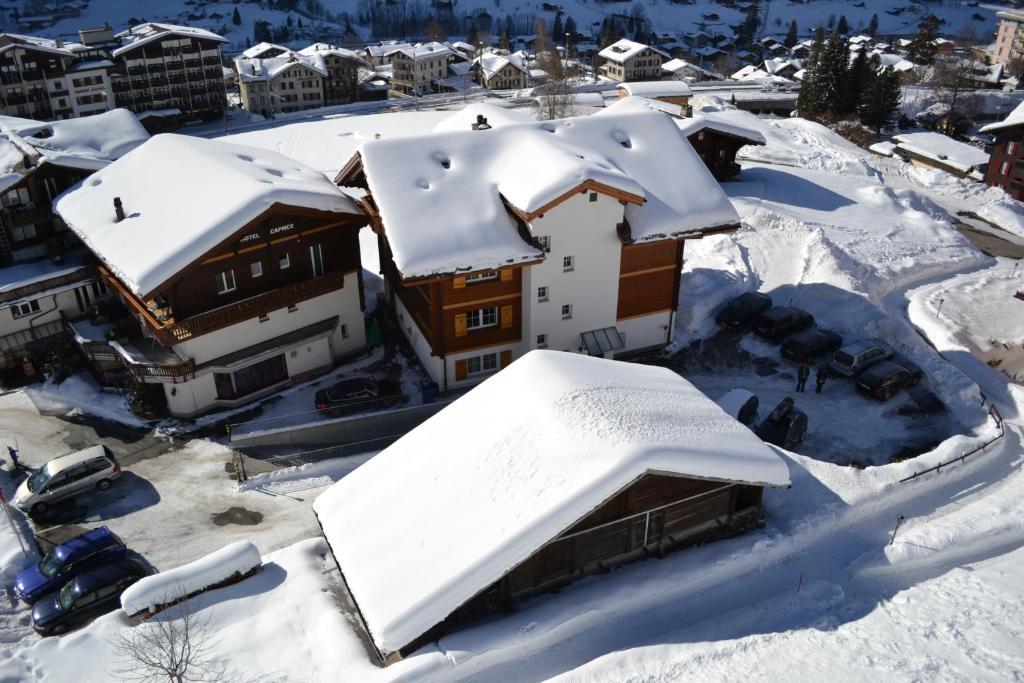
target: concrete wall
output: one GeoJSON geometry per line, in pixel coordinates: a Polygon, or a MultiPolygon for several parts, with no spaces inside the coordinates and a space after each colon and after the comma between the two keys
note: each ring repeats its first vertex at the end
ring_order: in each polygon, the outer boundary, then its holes
{"type": "Polygon", "coordinates": [[[31,327],[60,320],[61,313],[70,318],[82,315],[83,311],[79,308],[75,294],[75,287],[89,287],[89,301],[96,300],[92,293],[91,284],[94,280],[88,280],[66,288],[28,297],[22,301],[13,303],[23,303],[35,300],[39,303],[39,311],[15,318],[10,303],[0,307],[0,337],[27,330],[31,327]]]}

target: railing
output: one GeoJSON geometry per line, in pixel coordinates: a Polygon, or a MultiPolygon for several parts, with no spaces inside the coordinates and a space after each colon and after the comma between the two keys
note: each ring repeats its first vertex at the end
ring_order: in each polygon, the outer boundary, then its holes
{"type": "Polygon", "coordinates": [[[72,272],[52,278],[38,281],[25,285],[0,292],[0,303],[5,303],[22,299],[43,291],[96,277],[92,267],[84,266],[72,272]]]}
{"type": "Polygon", "coordinates": [[[995,422],[998,429],[998,434],[991,439],[975,447],[956,457],[924,470],[915,473],[900,480],[901,483],[909,481],[928,473],[940,471],[944,467],[948,467],[954,464],[963,463],[967,458],[985,450],[994,443],[1004,437],[1005,431],[1003,420],[997,408],[992,404],[989,409],[989,415],[995,422]]]}
{"type": "Polygon", "coordinates": [[[288,467],[314,463],[335,458],[356,455],[369,452],[383,450],[405,435],[397,434],[369,440],[348,443],[325,448],[263,459],[264,461],[280,467],[288,467]]]}
{"type": "Polygon", "coordinates": [[[158,379],[169,379],[175,383],[195,377],[195,362],[193,358],[178,364],[139,363],[132,360],[112,344],[108,342],[77,340],[78,345],[81,349],[90,359],[104,361],[119,361],[139,382],[144,382],[147,378],[158,379]]]}
{"type": "Polygon", "coordinates": [[[14,227],[36,223],[48,220],[53,216],[52,211],[48,206],[42,207],[33,207],[21,209],[15,208],[6,208],[0,212],[0,222],[7,227],[14,227]]]}

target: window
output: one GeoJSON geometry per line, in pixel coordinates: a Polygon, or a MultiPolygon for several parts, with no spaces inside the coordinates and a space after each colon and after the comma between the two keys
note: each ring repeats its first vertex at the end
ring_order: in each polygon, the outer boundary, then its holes
{"type": "Polygon", "coordinates": [[[259,261],[251,263],[250,268],[251,278],[258,278],[262,276],[262,262],[259,261]]]}
{"type": "Polygon", "coordinates": [[[548,300],[548,286],[542,286],[537,288],[537,302],[544,302],[548,300]]]}
{"type": "Polygon", "coordinates": [[[349,336],[348,331],[347,324],[342,324],[341,327],[341,333],[342,339],[347,339],[349,336]]]}
{"type": "Polygon", "coordinates": [[[561,316],[563,320],[571,319],[573,312],[573,308],[572,304],[566,304],[561,306],[561,316]]]}
{"type": "Polygon", "coordinates": [[[269,321],[269,315],[265,313],[261,313],[258,318],[258,322],[261,323],[269,321]]]}
{"type": "Polygon", "coordinates": [[[309,252],[311,265],[312,275],[314,277],[324,274],[323,256],[322,253],[322,246],[319,244],[314,244],[309,247],[309,252]]]}
{"type": "Polygon", "coordinates": [[[3,194],[2,201],[4,207],[13,207],[28,204],[30,201],[30,197],[26,188],[20,188],[11,190],[3,194]]]}
{"type": "Polygon", "coordinates": [[[483,373],[492,372],[497,369],[497,354],[492,353],[467,359],[467,371],[469,375],[481,374],[483,373]]]}
{"type": "Polygon", "coordinates": [[[236,286],[233,270],[228,270],[217,274],[216,278],[218,294],[225,294],[235,290],[236,286]]]}
{"type": "Polygon", "coordinates": [[[540,245],[543,250],[549,252],[550,250],[550,236],[537,236],[537,241],[540,245]]]}
{"type": "Polygon", "coordinates": [[[574,270],[574,257],[570,255],[571,256],[563,256],[563,271],[568,272],[574,270]]]}
{"type": "Polygon", "coordinates": [[[1000,174],[1004,176],[1008,176],[1010,171],[1010,162],[1003,162],[1000,170],[1000,174]]]}
{"type": "Polygon", "coordinates": [[[497,325],[497,307],[491,307],[489,308],[473,310],[467,313],[467,330],[480,329],[497,325]]]}
{"type": "Polygon", "coordinates": [[[32,301],[13,305],[11,308],[13,318],[18,318],[26,316],[39,311],[40,307],[37,299],[32,301]]]}
{"type": "Polygon", "coordinates": [[[465,276],[465,280],[467,284],[482,282],[496,279],[499,274],[495,271],[490,271],[488,272],[477,273],[465,276]]]}
{"type": "Polygon", "coordinates": [[[547,348],[547,334],[538,334],[537,337],[536,347],[539,349],[547,348]]]}
{"type": "Polygon", "coordinates": [[[28,224],[28,225],[12,227],[10,231],[11,237],[13,241],[22,241],[36,237],[36,230],[34,224],[28,224]]]}
{"type": "Polygon", "coordinates": [[[250,394],[287,379],[288,375],[285,356],[281,354],[270,358],[232,373],[214,373],[214,378],[218,399],[234,399],[250,394]]]}
{"type": "Polygon", "coordinates": [[[1007,148],[1007,156],[1016,156],[1018,149],[1018,144],[1020,143],[1013,141],[1015,142],[1009,142],[1007,148]]]}
{"type": "Polygon", "coordinates": [[[290,261],[289,254],[285,253],[287,254],[282,254],[279,258],[279,268],[282,270],[288,269],[290,266],[290,261]]]}
{"type": "Polygon", "coordinates": [[[598,196],[596,192],[591,192],[589,195],[589,202],[594,203],[592,202],[597,202],[598,196]]]}

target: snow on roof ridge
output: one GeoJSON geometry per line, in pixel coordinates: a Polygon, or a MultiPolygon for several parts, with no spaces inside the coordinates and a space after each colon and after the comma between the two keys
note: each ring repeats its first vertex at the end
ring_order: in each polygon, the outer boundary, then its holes
{"type": "Polygon", "coordinates": [[[375,644],[386,654],[409,644],[478,593],[645,473],[783,487],[791,482],[785,461],[689,382],[668,369],[554,351],[531,351],[463,396],[317,497],[313,507],[375,644]],[[447,438],[458,431],[459,440],[447,438]]]}
{"type": "Polygon", "coordinates": [[[1024,126],[1024,102],[1021,102],[1001,121],[989,124],[981,127],[980,132],[989,132],[1017,126],[1024,126]]]}

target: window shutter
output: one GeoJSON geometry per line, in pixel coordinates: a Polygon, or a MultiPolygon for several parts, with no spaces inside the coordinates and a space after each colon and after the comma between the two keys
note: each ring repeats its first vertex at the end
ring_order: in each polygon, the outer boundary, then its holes
{"type": "Polygon", "coordinates": [[[512,361],[512,350],[505,350],[500,353],[500,367],[503,368],[507,367],[512,361]]]}
{"type": "Polygon", "coordinates": [[[460,381],[466,379],[468,375],[468,361],[465,359],[455,361],[455,377],[456,381],[460,381]]]}
{"type": "Polygon", "coordinates": [[[453,277],[453,289],[460,289],[465,288],[466,284],[466,278],[463,276],[453,277]]]}
{"type": "Polygon", "coordinates": [[[501,318],[501,328],[506,329],[511,328],[513,324],[513,306],[511,305],[501,306],[500,312],[501,318]]]}
{"type": "Polygon", "coordinates": [[[455,333],[456,337],[466,336],[467,332],[467,317],[465,313],[460,314],[456,314],[454,319],[455,323],[455,333]]]}
{"type": "Polygon", "coordinates": [[[502,282],[511,282],[513,279],[513,271],[510,267],[506,269],[501,269],[500,274],[500,278],[502,282]]]}

